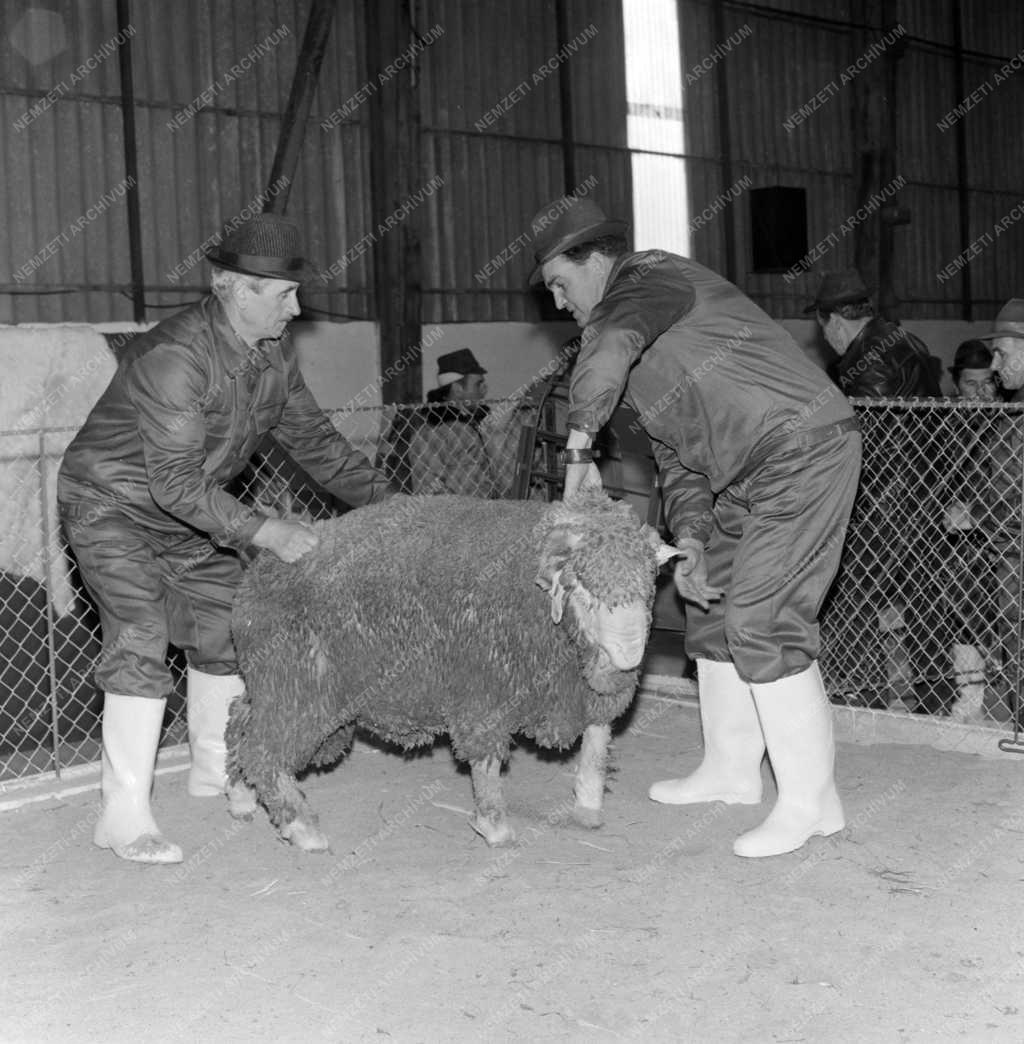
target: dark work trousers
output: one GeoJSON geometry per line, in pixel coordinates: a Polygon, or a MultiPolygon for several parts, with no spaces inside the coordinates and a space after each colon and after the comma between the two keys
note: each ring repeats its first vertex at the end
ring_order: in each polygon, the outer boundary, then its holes
{"type": "Polygon", "coordinates": [[[175,535],[149,530],[108,507],[61,503],[61,517],[83,581],[98,610],[102,629],[103,651],[94,677],[104,692],[160,699],[171,694],[173,682],[166,660],[169,641],[183,650],[190,666],[207,674],[222,675],[238,672],[230,630],[231,606],[242,570],[238,557],[232,552],[218,550],[208,539],[183,526],[175,535]]]}
{"type": "Polygon", "coordinates": [[[796,435],[782,441],[745,480],[726,489],[715,499],[713,532],[705,555],[710,584],[726,589],[723,597],[706,611],[687,602],[685,650],[690,657],[733,662],[740,677],[749,683],[773,682],[805,670],[818,657],[820,641],[817,619],[825,596],[838,569],[860,474],[861,438],[858,431],[850,431],[807,445],[796,435]]]}

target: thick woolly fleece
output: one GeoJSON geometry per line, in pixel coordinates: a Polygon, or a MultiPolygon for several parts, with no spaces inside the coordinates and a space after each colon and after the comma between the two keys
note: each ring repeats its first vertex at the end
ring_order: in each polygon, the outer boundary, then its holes
{"type": "MultiPolygon", "coordinates": [[[[569,747],[588,725],[608,723],[624,711],[634,695],[638,672],[604,668],[580,631],[569,603],[559,625],[552,623],[550,596],[536,581],[560,568],[565,588],[578,582],[609,607],[635,601],[652,610],[657,540],[629,508],[591,490],[564,502],[490,501],[458,496],[396,497],[318,524],[319,548],[291,566],[264,551],[246,573],[236,598],[232,626],[246,691],[233,705],[227,735],[230,781],[247,780],[264,800],[276,792],[277,775],[336,760],[348,748],[355,725],[407,748],[448,732],[456,757],[465,760],[507,756],[511,735],[523,734],[546,746],[569,747]]],[[[267,810],[279,826],[282,811],[270,801],[267,810]]]]}

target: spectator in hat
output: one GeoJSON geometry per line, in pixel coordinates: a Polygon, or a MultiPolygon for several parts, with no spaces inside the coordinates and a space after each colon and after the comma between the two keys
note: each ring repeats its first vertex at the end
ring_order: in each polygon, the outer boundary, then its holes
{"type": "Polygon", "coordinates": [[[984,335],[979,339],[991,343],[993,357],[992,368],[998,374],[1002,387],[1013,393],[1012,402],[1024,401],[1024,297],[1010,300],[998,313],[991,333],[984,335]]]}
{"type": "Polygon", "coordinates": [[[954,357],[953,365],[949,367],[958,398],[964,401],[983,402],[996,402],[999,396],[996,374],[993,368],[993,354],[987,343],[979,338],[962,342],[957,348],[954,357]]]}
{"type": "Polygon", "coordinates": [[[929,397],[941,395],[938,378],[940,365],[921,340],[895,323],[877,314],[870,298],[870,292],[857,271],[851,269],[824,275],[813,303],[804,309],[805,314],[815,313],[826,340],[839,357],[834,369],[835,380],[845,395],[853,397],[929,397]]]}
{"type": "Polygon", "coordinates": [[[479,363],[470,349],[464,347],[439,356],[437,386],[427,394],[427,407],[423,412],[422,421],[411,435],[409,450],[409,465],[413,492],[427,494],[448,493],[485,497],[500,496],[496,475],[481,426],[488,414],[483,401],[487,394],[486,371],[479,363]]]}
{"type": "MultiPolygon", "coordinates": [[[[870,291],[855,268],[824,274],[814,301],[803,312],[815,314],[825,339],[839,357],[829,372],[846,396],[871,398],[940,397],[940,364],[917,337],[876,313],[870,291]]],[[[904,574],[904,563],[910,559],[908,541],[913,535],[893,522],[906,503],[921,503],[922,491],[911,487],[922,478],[907,472],[899,458],[893,458],[881,469],[864,476],[865,485],[878,500],[883,527],[872,536],[871,557],[882,564],[862,581],[875,589],[877,633],[871,638],[884,649],[889,709],[902,710],[915,701],[911,655],[907,646],[924,647],[919,623],[924,606],[909,606],[906,591],[914,586],[904,574]],[[911,629],[915,642],[907,637],[911,629]]]]}
{"type": "Polygon", "coordinates": [[[660,803],[683,805],[714,801],[757,805],[762,793],[760,766],[766,747],[778,785],[778,801],[762,824],[737,839],[732,850],[744,857],[768,857],[800,848],[812,835],[833,834],[845,825],[835,781],[831,709],[818,666],[818,612],[837,569],[858,482],[861,437],[850,405],[786,332],[731,283],[693,260],[661,251],[629,252],[624,222],[608,218],[594,201],[569,196],[552,202],[532,219],[536,266],[531,281],[545,283],[557,307],[570,312],[584,332],[570,383],[565,496],[600,480],[589,446],[623,397],[650,438],[660,475],[666,520],[680,553],[674,579],[686,606],[686,653],[697,661],[704,744],[703,763],[688,777],[654,783],[649,796],[660,803]]]}
{"type": "Polygon", "coordinates": [[[305,385],[287,327],[300,310],[296,294],[311,268],[303,257],[298,227],[279,215],[261,214],[233,229],[207,256],[212,265],[211,294],[136,337],[120,357],[117,372],[66,451],[57,481],[61,518],[83,580],[99,611],[104,649],[95,675],[105,694],[102,721],[102,808],[93,842],[126,860],[149,863],[181,862],[181,848],[161,835],[150,806],[155,757],[167,698],[174,684],[165,660],[169,641],[184,650],[187,658],[187,718],[192,760],[187,789],[194,796],[223,795],[226,785],[224,731],[230,704],[243,690],[229,628],[232,599],[241,575],[240,550],[263,547],[289,564],[317,546],[317,533],[303,522],[273,517],[236,499],[224,488],[244,467],[259,442],[268,434],[330,492],[354,507],[388,496],[387,481],[336,431],[305,385]]]}
{"type": "MultiPolygon", "coordinates": [[[[933,540],[932,556],[925,556],[924,570],[932,581],[926,594],[928,629],[944,636],[954,680],[954,699],[949,711],[954,720],[971,721],[982,717],[989,661],[999,644],[995,637],[998,627],[995,592],[998,586],[992,554],[993,541],[992,450],[1001,430],[1000,418],[985,410],[951,414],[964,441],[956,447],[956,466],[951,468],[947,457],[940,458],[934,478],[936,492],[943,500],[943,538],[933,540]]],[[[990,350],[985,341],[973,338],[958,345],[950,371],[959,402],[991,404],[999,399],[990,350]]]]}

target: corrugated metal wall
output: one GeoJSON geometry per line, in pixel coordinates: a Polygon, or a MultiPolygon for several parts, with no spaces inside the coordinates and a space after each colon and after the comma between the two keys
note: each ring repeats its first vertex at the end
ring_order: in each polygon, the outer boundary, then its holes
{"type": "MultiPolygon", "coordinates": [[[[893,202],[909,209],[910,223],[893,229],[893,278],[898,314],[906,318],[959,318],[967,316],[960,275],[939,277],[970,243],[987,234],[993,243],[971,260],[973,319],[989,316],[1024,286],[1024,221],[1014,221],[1015,207],[1024,204],[1024,142],[1019,132],[1024,103],[1024,70],[1009,76],[966,114],[968,228],[960,230],[956,132],[938,127],[944,116],[1024,49],[1024,4],[963,0],[964,95],[957,95],[953,0],[901,0],[888,4],[772,0],[722,4],[723,32],[714,32],[715,0],[681,0],[684,70],[695,71],[726,37],[749,27],[749,35],[714,66],[728,79],[732,180],[749,176],[752,188],[784,184],[807,189],[808,248],[838,238],[806,272],[793,277],[752,272],[749,198],[740,198],[734,206],[736,281],[775,317],[795,316],[811,298],[822,271],[854,264],[854,234],[839,231],[857,209],[858,151],[857,92],[841,72],[884,38],[885,25],[860,22],[864,8],[886,8],[892,25],[903,27],[907,48],[897,67],[897,90],[889,100],[896,121],[893,174],[907,183],[893,202]],[[802,119],[786,128],[786,120],[824,89],[827,96],[802,119]],[[1010,221],[996,236],[995,225],[1010,221]]],[[[723,178],[723,145],[715,74],[702,74],[684,86],[691,213],[697,213],[727,187],[723,178]]],[[[726,271],[725,223],[716,220],[693,234],[693,255],[721,271],[726,271]]],[[[856,76],[881,73],[880,56],[856,76]]]]}
{"type": "MultiPolygon", "coordinates": [[[[538,207],[581,183],[610,213],[631,215],[621,0],[410,0],[415,32],[435,38],[416,59],[413,88],[422,133],[418,152],[424,186],[437,173],[445,183],[409,216],[423,243],[423,322],[538,318],[551,303],[523,287],[531,264],[523,235],[538,207]],[[563,61],[559,49],[586,36],[563,61]]],[[[127,319],[133,315],[125,199],[112,197],[125,176],[114,0],[49,0],[48,10],[19,0],[0,0],[0,217],[0,322],[127,319]],[[76,79],[76,70],[107,47],[111,52],[76,79]]],[[[204,267],[176,268],[265,189],[311,0],[136,0],[132,19],[143,265],[149,319],[191,298],[202,289],[204,267]],[[283,27],[288,32],[229,84],[225,72],[283,27]],[[215,84],[215,96],[177,127],[172,120],[215,84]]],[[[807,189],[809,247],[833,234],[856,209],[858,88],[846,84],[796,124],[786,122],[883,34],[884,25],[861,22],[882,0],[742,0],[679,0],[689,212],[696,216],[735,186],[799,185],[807,189]]],[[[1024,198],[1023,69],[989,92],[963,119],[968,222],[961,228],[957,131],[936,126],[959,103],[952,0],[892,0],[886,10],[909,44],[897,72],[893,169],[908,182],[896,201],[910,210],[911,223],[894,228],[894,287],[905,317],[958,317],[964,313],[962,275],[938,277],[979,236],[993,241],[970,262],[975,318],[990,314],[1024,285],[1024,220],[994,231],[1024,198]]],[[[371,232],[367,104],[356,103],[334,124],[320,125],[367,84],[363,0],[340,0],[288,210],[300,221],[316,262],[327,269],[371,232]]],[[[854,235],[843,235],[806,274],[753,273],[749,199],[744,191],[731,206],[732,225],[717,218],[692,229],[693,256],[734,277],[775,316],[794,316],[809,298],[821,270],[852,263],[854,235]]],[[[1024,4],[963,0],[964,92],[990,82],[1000,66],[1024,49],[1024,4]]],[[[338,315],[375,316],[371,254],[367,249],[305,295],[306,304],[338,315]]]]}
{"type": "Polygon", "coordinates": [[[439,170],[448,177],[443,190],[432,199],[428,233],[424,237],[424,322],[537,319],[549,302],[526,288],[532,256],[524,240],[534,213],[557,197],[581,184],[608,209],[629,215],[631,204],[630,164],[625,138],[625,73],[620,0],[564,0],[564,41],[559,38],[558,4],[545,0],[511,5],[503,0],[420,0],[418,22],[445,26],[445,36],[424,54],[421,105],[425,177],[439,170]],[[562,126],[561,76],[566,75],[572,103],[571,127],[562,126]],[[573,144],[568,156],[562,140],[567,136],[573,144]]]}
{"type": "MultiPolygon", "coordinates": [[[[0,245],[0,322],[75,320],[104,321],[132,318],[126,203],[118,197],[98,213],[97,201],[114,196],[125,178],[115,0],[57,0],[48,19],[22,0],[0,0],[0,175],[4,228],[0,245]],[[61,248],[45,259],[47,244],[64,234],[61,248]],[[25,264],[39,266],[25,279],[15,277],[25,264]],[[75,232],[91,205],[96,218],[75,232]],[[46,107],[31,119],[30,109],[41,103],[46,107]]],[[[133,52],[143,264],[148,319],[191,300],[202,290],[206,271],[193,252],[265,192],[309,8],[310,0],[176,0],[175,4],[138,0],[133,5],[129,42],[133,52]],[[210,103],[197,102],[195,115],[174,123],[205,90],[210,103]]],[[[326,268],[368,230],[365,128],[358,118],[325,131],[318,124],[362,84],[362,29],[356,3],[339,3],[287,212],[301,223],[313,257],[326,268]]],[[[363,259],[332,282],[342,291],[307,295],[308,303],[339,313],[367,316],[372,310],[371,285],[363,259]]]]}

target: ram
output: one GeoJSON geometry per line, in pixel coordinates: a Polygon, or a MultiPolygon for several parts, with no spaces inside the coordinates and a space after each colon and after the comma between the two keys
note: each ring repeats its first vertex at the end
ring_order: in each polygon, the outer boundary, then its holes
{"type": "MultiPolygon", "coordinates": [[[[474,829],[492,846],[513,841],[499,775],[513,735],[524,734],[543,746],[567,748],[583,737],[575,783],[575,820],[589,827],[600,826],[610,725],[633,699],[649,628],[657,567],[674,553],[625,505],[591,489],[563,502],[491,501],[455,496],[397,497],[318,524],[319,547],[291,566],[264,552],[248,570],[235,601],[232,628],[247,691],[233,706],[227,734],[232,794],[251,788],[284,838],[307,851],[325,850],[329,844],[294,777],[306,767],[332,764],[349,748],[356,726],[409,749],[447,732],[455,756],[470,763],[475,803],[474,829]]],[[[234,815],[252,811],[235,799],[234,815]]]]}

